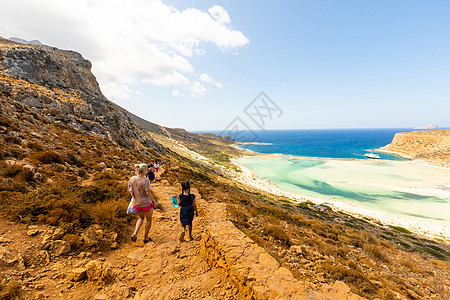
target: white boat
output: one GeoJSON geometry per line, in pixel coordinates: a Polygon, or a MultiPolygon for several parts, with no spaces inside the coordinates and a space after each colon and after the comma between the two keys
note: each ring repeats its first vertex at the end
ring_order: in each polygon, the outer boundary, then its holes
{"type": "Polygon", "coordinates": [[[372,153],[372,151],[369,152],[371,153],[367,153],[363,155],[367,158],[374,159],[380,159],[380,156],[377,154],[372,153]]]}

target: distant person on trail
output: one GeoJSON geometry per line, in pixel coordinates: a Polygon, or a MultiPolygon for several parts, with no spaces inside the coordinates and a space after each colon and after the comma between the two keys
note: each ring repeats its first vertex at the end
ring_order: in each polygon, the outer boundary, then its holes
{"type": "Polygon", "coordinates": [[[134,233],[131,237],[131,241],[135,242],[137,240],[137,236],[138,232],[144,221],[144,217],[146,219],[143,243],[147,243],[152,240],[148,236],[151,227],[152,221],[153,207],[158,207],[158,204],[150,190],[150,184],[149,180],[146,176],[148,172],[148,164],[139,164],[134,166],[136,167],[136,175],[130,178],[128,185],[128,190],[133,198],[133,205],[137,213],[138,217],[134,233]]]}
{"type": "Polygon", "coordinates": [[[154,167],[155,167],[155,171],[158,172],[159,170],[160,165],[159,165],[157,160],[155,160],[154,167]]]}
{"type": "Polygon", "coordinates": [[[198,212],[195,200],[195,195],[190,193],[190,185],[188,181],[184,181],[182,184],[182,192],[177,198],[177,202],[180,207],[180,220],[182,227],[182,231],[179,238],[179,241],[182,242],[184,241],[186,226],[188,227],[189,235],[189,241],[193,241],[192,232],[192,223],[194,216],[194,212],[196,216],[198,216],[198,212]]]}
{"type": "Polygon", "coordinates": [[[155,171],[154,167],[152,165],[148,165],[149,169],[149,171],[147,175],[148,180],[149,178],[150,183],[154,183],[155,181],[155,175],[154,171],[155,171]]]}

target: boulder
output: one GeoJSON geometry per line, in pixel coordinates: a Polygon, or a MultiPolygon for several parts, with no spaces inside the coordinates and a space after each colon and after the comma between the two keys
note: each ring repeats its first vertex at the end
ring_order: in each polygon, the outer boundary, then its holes
{"type": "Polygon", "coordinates": [[[28,170],[34,175],[36,173],[36,169],[31,165],[25,164],[27,165],[23,165],[23,168],[28,170]]]}
{"type": "Polygon", "coordinates": [[[127,297],[131,296],[131,288],[127,285],[120,282],[115,284],[112,287],[112,293],[117,296],[121,299],[127,298],[127,297]]]}
{"type": "Polygon", "coordinates": [[[50,249],[56,256],[60,256],[60,255],[68,253],[71,251],[71,247],[70,243],[67,242],[62,240],[51,241],[50,249]]]}
{"type": "Polygon", "coordinates": [[[301,246],[294,245],[290,247],[290,250],[295,253],[298,254],[302,254],[303,252],[301,248],[301,246]]]}
{"type": "Polygon", "coordinates": [[[96,245],[98,241],[97,238],[97,233],[95,229],[91,227],[81,234],[81,236],[85,245],[88,247],[90,247],[96,245]]]}
{"type": "Polygon", "coordinates": [[[17,257],[14,257],[5,247],[1,246],[0,247],[0,265],[7,265],[14,264],[16,261],[17,263],[17,257]]]}
{"type": "Polygon", "coordinates": [[[53,229],[48,229],[44,236],[42,242],[45,245],[52,241],[60,239],[64,236],[65,232],[62,228],[57,228],[53,229]]]}
{"type": "Polygon", "coordinates": [[[30,229],[32,230],[28,230],[27,233],[28,236],[34,236],[43,232],[43,230],[37,229],[30,229]]]}
{"type": "Polygon", "coordinates": [[[87,269],[85,268],[75,268],[74,270],[73,268],[69,277],[71,280],[77,282],[82,280],[85,278],[87,269]]]}
{"type": "Polygon", "coordinates": [[[109,263],[103,262],[97,260],[93,260],[91,261],[85,265],[86,271],[86,275],[88,279],[88,280],[97,282],[101,283],[102,282],[106,283],[111,281],[113,279],[114,275],[110,266],[109,263]]]}
{"type": "Polygon", "coordinates": [[[12,243],[12,240],[8,238],[6,238],[2,236],[0,238],[0,244],[3,243],[12,243]]]}
{"type": "Polygon", "coordinates": [[[98,294],[94,296],[94,300],[106,300],[110,299],[107,294],[101,293],[98,294]]]}

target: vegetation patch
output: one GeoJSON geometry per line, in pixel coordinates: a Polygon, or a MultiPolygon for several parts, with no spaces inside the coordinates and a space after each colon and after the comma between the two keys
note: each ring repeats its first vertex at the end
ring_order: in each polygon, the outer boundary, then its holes
{"type": "Polygon", "coordinates": [[[397,231],[404,233],[411,234],[411,230],[410,232],[408,229],[398,226],[389,225],[389,227],[390,227],[397,231]]]}

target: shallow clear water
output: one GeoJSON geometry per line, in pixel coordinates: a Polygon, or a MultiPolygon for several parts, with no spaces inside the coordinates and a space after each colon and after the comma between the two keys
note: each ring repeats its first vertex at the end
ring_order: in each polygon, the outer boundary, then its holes
{"type": "Polygon", "coordinates": [[[302,159],[282,159],[278,157],[258,158],[240,159],[238,162],[252,170],[259,176],[270,181],[285,190],[303,195],[321,198],[331,203],[334,199],[353,203],[366,208],[379,210],[389,214],[415,220],[426,220],[438,223],[450,224],[450,170],[417,165],[407,162],[383,160],[302,159]]]}

